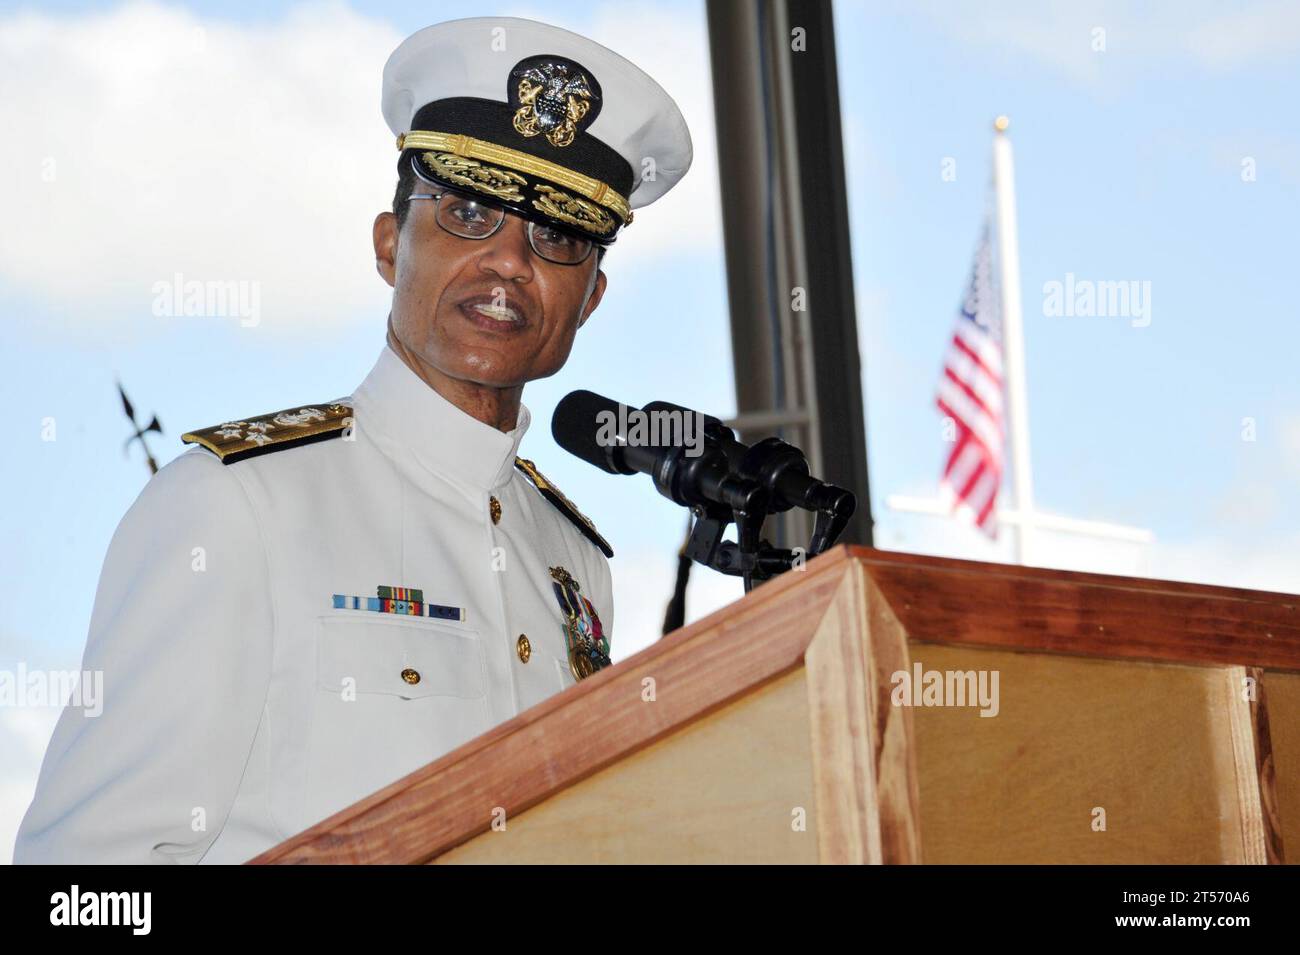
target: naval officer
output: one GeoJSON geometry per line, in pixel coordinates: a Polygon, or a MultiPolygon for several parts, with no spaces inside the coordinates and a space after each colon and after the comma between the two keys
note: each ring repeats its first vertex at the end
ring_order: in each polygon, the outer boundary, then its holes
{"type": "Polygon", "coordinates": [[[377,269],[394,291],[383,347],[372,370],[349,397],[317,399],[272,413],[246,414],[182,436],[193,445],[150,480],[112,538],[97,591],[82,669],[104,672],[104,708],[97,718],[69,706],[59,720],[16,843],[16,862],[242,862],[608,665],[613,612],[608,543],[574,505],[518,452],[531,418],[521,399],[524,383],[556,373],[607,289],[599,260],[638,209],[672,188],[691,164],[690,137],[677,106],[656,82],[618,54],[573,33],[519,18],[473,18],[422,29],[398,46],[383,70],[383,113],[397,139],[399,180],[393,211],[378,216],[373,229],[377,269]]]}

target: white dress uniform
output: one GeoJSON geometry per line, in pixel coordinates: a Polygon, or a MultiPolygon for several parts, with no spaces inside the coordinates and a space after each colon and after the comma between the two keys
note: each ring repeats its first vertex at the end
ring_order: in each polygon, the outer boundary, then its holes
{"type": "MultiPolygon", "coordinates": [[[[120,524],[106,555],[82,669],[103,671],[102,715],[68,708],[59,720],[16,844],[15,862],[243,862],[607,665],[613,618],[608,545],[572,504],[516,453],[530,420],[525,407],[510,434],[486,426],[443,399],[386,346],[372,372],[348,398],[224,424],[185,437],[199,443],[156,474],[120,524]]],[[[404,40],[384,67],[382,109],[399,149],[399,167],[444,188],[556,230],[604,244],[684,176],[693,154],[685,121],[669,94],[636,66],[587,37],[517,18],[470,18],[429,27],[404,40]]]]}
{"type": "MultiPolygon", "coordinates": [[[[71,706],[62,714],[42,767],[37,792],[18,834],[15,862],[242,862],[576,682],[567,651],[565,620],[551,568],[567,569],[595,610],[607,638],[612,624],[611,578],[596,536],[544,496],[515,459],[530,418],[521,406],[517,429],[505,434],[462,412],[431,389],[386,345],[376,365],[351,398],[352,420],[323,441],[290,440],[275,451],[225,464],[206,448],[194,447],[157,472],[123,520],[112,541],[95,602],[83,669],[104,672],[103,712],[94,718],[71,706]],[[335,606],[334,596],[374,599],[379,586],[421,589],[427,611],[420,616],[335,606]]],[[[333,402],[280,414],[290,432],[308,430],[333,402]]],[[[247,447],[251,421],[224,425],[231,446],[247,447]]]]}

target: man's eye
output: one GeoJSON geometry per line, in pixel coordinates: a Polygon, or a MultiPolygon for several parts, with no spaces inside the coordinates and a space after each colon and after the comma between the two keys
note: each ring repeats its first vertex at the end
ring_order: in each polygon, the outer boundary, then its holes
{"type": "Polygon", "coordinates": [[[453,206],[450,211],[453,216],[459,221],[465,224],[478,224],[484,222],[486,217],[480,207],[471,203],[464,203],[453,206]]]}
{"type": "Polygon", "coordinates": [[[566,234],[554,229],[546,228],[538,229],[536,235],[539,240],[549,245],[560,246],[565,246],[575,244],[576,240],[566,234]]]}

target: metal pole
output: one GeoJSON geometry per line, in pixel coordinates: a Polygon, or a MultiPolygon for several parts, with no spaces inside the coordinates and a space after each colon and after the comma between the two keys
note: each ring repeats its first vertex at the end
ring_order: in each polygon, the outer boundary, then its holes
{"type": "Polygon", "coordinates": [[[1008,425],[1016,510],[1025,518],[1017,527],[1016,559],[1022,566],[1033,563],[1034,511],[1024,348],[1013,159],[1011,145],[1005,133],[1010,121],[1001,115],[995,122],[993,153],[1002,308],[1001,316],[1006,379],[1005,383],[1009,414],[1008,425]]]}

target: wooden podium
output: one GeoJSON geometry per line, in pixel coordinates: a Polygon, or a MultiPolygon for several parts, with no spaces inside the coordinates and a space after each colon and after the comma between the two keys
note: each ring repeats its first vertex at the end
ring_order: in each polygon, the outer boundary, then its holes
{"type": "Polygon", "coordinates": [[[256,863],[692,862],[973,863],[1282,863],[1284,844],[1300,853],[1300,598],[1282,594],[996,565],[840,547],[526,712],[252,860],[256,863]]]}

